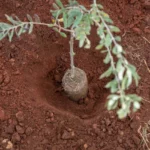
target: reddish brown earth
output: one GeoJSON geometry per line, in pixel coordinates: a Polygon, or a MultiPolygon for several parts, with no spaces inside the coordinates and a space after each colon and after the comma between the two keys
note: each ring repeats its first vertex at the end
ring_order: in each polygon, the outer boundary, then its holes
{"type": "MultiPolygon", "coordinates": [[[[103,55],[96,51],[94,49],[99,39],[95,35],[94,28],[90,38],[92,42],[92,48],[88,50],[78,48],[77,42],[75,46],[76,55],[75,60],[76,66],[82,69],[87,73],[89,84],[89,92],[87,98],[78,104],[71,101],[66,97],[61,87],[61,79],[69,65],[69,50],[68,39],[64,39],[51,30],[44,27],[36,27],[32,35],[23,35],[20,39],[14,38],[13,42],[9,43],[6,39],[0,42],[0,150],[4,150],[13,144],[12,150],[101,150],[144,150],[145,148],[142,139],[138,132],[140,125],[142,126],[150,120],[150,57],[150,4],[148,0],[96,0],[103,4],[106,12],[111,16],[115,23],[121,30],[122,44],[127,53],[128,60],[135,65],[141,77],[140,83],[137,89],[133,84],[130,91],[143,97],[142,108],[136,113],[129,116],[123,120],[119,120],[114,112],[108,112],[105,107],[106,99],[109,93],[104,87],[108,79],[100,80],[98,78],[101,73],[107,69],[107,66],[103,65],[103,55]]],[[[49,22],[50,18],[49,11],[53,0],[0,0],[0,22],[5,20],[4,14],[17,14],[21,19],[25,19],[27,13],[32,15],[36,13],[40,16],[42,21],[49,22]]],[[[88,8],[93,0],[78,0],[88,8]]]]}

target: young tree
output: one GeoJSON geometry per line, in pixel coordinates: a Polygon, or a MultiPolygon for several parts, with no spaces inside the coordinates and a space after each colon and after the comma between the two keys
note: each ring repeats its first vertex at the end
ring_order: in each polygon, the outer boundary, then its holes
{"type": "Polygon", "coordinates": [[[118,107],[117,113],[120,118],[124,118],[131,112],[131,108],[134,111],[139,110],[141,98],[135,94],[126,94],[126,90],[128,90],[133,80],[135,81],[136,85],[138,85],[139,77],[136,71],[135,66],[131,65],[125,57],[125,52],[120,44],[122,38],[114,33],[120,32],[119,28],[113,25],[113,21],[110,19],[109,15],[104,12],[102,4],[97,4],[95,0],[93,2],[90,9],[85,8],[84,6],[79,4],[76,0],[69,0],[68,4],[64,6],[61,0],[55,0],[57,1],[53,4],[54,10],[50,10],[54,19],[52,23],[42,23],[37,15],[34,16],[34,20],[30,15],[27,15],[28,21],[23,23],[17,16],[14,18],[10,16],[6,15],[7,20],[12,24],[0,22],[0,41],[7,36],[11,42],[15,33],[18,37],[22,34],[28,32],[29,34],[32,33],[34,25],[41,25],[45,26],[50,27],[60,34],[60,35],[67,38],[66,32],[70,32],[70,64],[71,68],[66,73],[63,79],[63,85],[64,89],[72,99],[76,101],[86,96],[88,89],[87,77],[84,71],[80,69],[75,67],[74,60],[75,53],[73,47],[74,40],[79,40],[79,48],[83,47],[89,49],[91,46],[91,42],[88,37],[93,26],[96,26],[97,30],[97,34],[99,38],[99,43],[95,49],[106,54],[104,61],[105,64],[109,64],[108,70],[103,73],[100,77],[100,79],[113,75],[114,77],[111,81],[107,83],[105,87],[110,89],[110,94],[108,98],[107,106],[108,110],[117,109],[118,107]],[[68,89],[68,83],[71,84],[68,89]],[[113,58],[117,58],[117,62],[116,59],[113,58]]]}

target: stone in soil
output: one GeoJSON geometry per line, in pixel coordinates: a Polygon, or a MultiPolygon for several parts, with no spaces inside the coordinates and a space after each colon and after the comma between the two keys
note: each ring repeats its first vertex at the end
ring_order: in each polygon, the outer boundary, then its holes
{"type": "Polygon", "coordinates": [[[7,139],[2,140],[2,144],[1,142],[3,148],[5,148],[1,150],[3,150],[7,149],[8,150],[13,150],[13,146],[12,142],[7,139]]]}

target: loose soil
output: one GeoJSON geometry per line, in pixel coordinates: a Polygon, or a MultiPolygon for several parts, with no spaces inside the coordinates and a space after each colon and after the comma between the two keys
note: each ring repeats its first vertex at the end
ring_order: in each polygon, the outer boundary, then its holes
{"type": "MultiPolygon", "coordinates": [[[[13,42],[9,43],[6,39],[0,42],[0,150],[10,149],[13,150],[99,150],[142,150],[146,149],[143,142],[138,129],[150,120],[150,68],[150,4],[148,0],[96,0],[103,4],[105,11],[110,14],[116,25],[121,28],[122,44],[126,52],[126,56],[130,62],[136,66],[141,78],[138,88],[133,84],[129,92],[136,93],[143,97],[142,108],[136,113],[132,114],[125,119],[121,120],[117,119],[116,113],[112,111],[108,112],[105,106],[109,92],[103,87],[110,79],[98,80],[99,76],[108,68],[103,62],[104,55],[95,50],[95,47],[98,42],[98,38],[94,26],[91,35],[92,47],[88,50],[78,48],[78,43],[75,43],[75,52],[76,50],[75,62],[76,66],[84,70],[87,74],[89,85],[89,89],[88,96],[77,104],[66,97],[61,86],[61,80],[66,70],[70,67],[68,39],[63,38],[53,31],[44,27],[35,27],[33,34],[29,35],[26,34],[19,38],[14,38],[13,42]]],[[[49,22],[51,19],[49,11],[52,7],[53,0],[0,0],[0,22],[5,20],[4,14],[17,15],[24,21],[26,14],[38,14],[43,22],[49,22]]],[[[88,8],[92,2],[92,0],[79,0],[79,2],[88,8]]]]}

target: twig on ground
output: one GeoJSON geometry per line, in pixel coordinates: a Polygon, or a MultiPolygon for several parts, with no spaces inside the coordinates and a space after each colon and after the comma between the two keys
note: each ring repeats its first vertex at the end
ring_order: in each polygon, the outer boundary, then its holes
{"type": "Polygon", "coordinates": [[[147,63],[144,58],[143,60],[146,66],[149,73],[150,73],[150,68],[149,68],[147,63]]]}
{"type": "Polygon", "coordinates": [[[150,150],[149,145],[148,147],[148,142],[149,142],[147,138],[148,137],[144,137],[148,135],[146,134],[147,135],[144,134],[143,136],[143,132],[142,134],[141,129],[142,129],[141,124],[138,130],[138,132],[143,140],[144,143],[147,148],[147,150],[150,150]]]}
{"type": "Polygon", "coordinates": [[[150,44],[150,42],[147,38],[142,36],[143,39],[150,44]]]}

